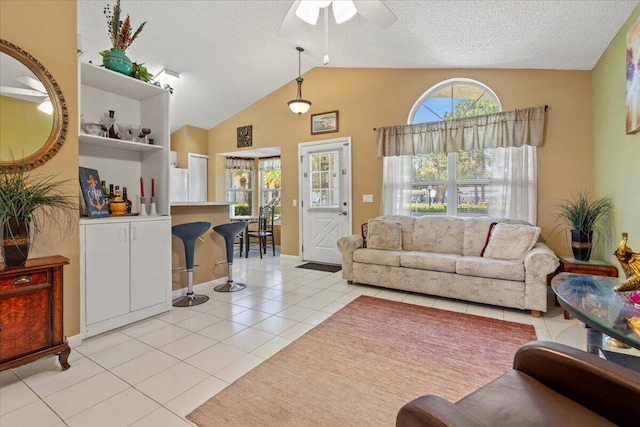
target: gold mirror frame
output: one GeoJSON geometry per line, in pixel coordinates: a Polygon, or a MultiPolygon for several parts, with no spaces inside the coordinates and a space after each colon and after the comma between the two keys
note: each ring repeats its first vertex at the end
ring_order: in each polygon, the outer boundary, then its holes
{"type": "Polygon", "coordinates": [[[68,112],[66,102],[58,83],[42,64],[30,54],[19,47],[3,39],[0,39],[0,53],[5,53],[16,59],[28,68],[42,83],[45,87],[53,106],[53,123],[51,132],[48,138],[36,152],[24,158],[13,160],[0,160],[0,167],[7,171],[14,171],[20,168],[27,170],[33,169],[42,165],[56,155],[66,140],[68,128],[68,112]]]}

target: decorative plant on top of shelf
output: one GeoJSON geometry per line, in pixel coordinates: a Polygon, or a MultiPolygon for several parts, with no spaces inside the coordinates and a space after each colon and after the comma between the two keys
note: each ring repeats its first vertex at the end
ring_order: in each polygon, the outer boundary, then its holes
{"type": "Polygon", "coordinates": [[[598,234],[598,237],[608,241],[612,236],[611,230],[610,217],[613,212],[614,207],[614,203],[612,198],[608,196],[600,197],[592,197],[585,193],[579,193],[570,200],[565,200],[559,207],[559,217],[572,227],[571,233],[572,237],[572,248],[574,256],[577,260],[589,260],[591,253],[594,231],[598,234]]]}
{"type": "Polygon", "coordinates": [[[112,47],[124,51],[129,47],[138,36],[143,29],[147,22],[143,22],[133,34],[131,35],[132,28],[129,14],[124,21],[120,20],[121,11],[120,0],[118,0],[112,11],[110,5],[105,6],[104,13],[107,18],[109,33],[112,43],[112,47]]]}
{"type": "Polygon", "coordinates": [[[21,266],[26,262],[31,242],[31,237],[50,227],[54,227],[64,235],[73,227],[78,216],[76,200],[77,196],[65,192],[61,186],[69,181],[54,181],[54,176],[33,176],[22,167],[11,172],[0,166],[0,225],[2,232],[5,265],[10,266],[21,266]]]}
{"type": "Polygon", "coordinates": [[[104,9],[104,13],[107,19],[108,31],[112,44],[112,49],[99,52],[103,57],[103,63],[106,68],[128,75],[132,73],[132,61],[125,55],[124,51],[129,47],[142,31],[146,23],[146,21],[141,24],[136,31],[132,33],[132,28],[129,14],[124,21],[120,21],[121,13],[120,0],[117,0],[116,5],[112,8],[108,3],[104,9]]]}

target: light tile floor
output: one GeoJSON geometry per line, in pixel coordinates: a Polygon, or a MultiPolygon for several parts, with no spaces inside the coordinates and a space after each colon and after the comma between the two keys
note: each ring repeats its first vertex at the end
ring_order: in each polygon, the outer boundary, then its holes
{"type": "Polygon", "coordinates": [[[360,295],[368,295],[459,312],[534,325],[538,339],[556,341],[586,349],[586,332],[579,320],[564,320],[562,310],[554,306],[551,293],[549,297],[549,311],[541,318],[535,318],[525,312],[365,286],[347,285],[340,272],[333,274],[295,268],[300,262],[268,256],[264,258],[236,258],[234,268],[235,280],[248,284],[246,289],[236,293],[218,293],[210,289],[203,292],[210,296],[208,303],[192,308],[174,308],[169,312],[87,340],[71,351],[71,370],[61,371],[56,357],[48,357],[24,366],[0,373],[0,423],[1,427],[118,426],[191,426],[184,417],[198,406],[360,295]]]}

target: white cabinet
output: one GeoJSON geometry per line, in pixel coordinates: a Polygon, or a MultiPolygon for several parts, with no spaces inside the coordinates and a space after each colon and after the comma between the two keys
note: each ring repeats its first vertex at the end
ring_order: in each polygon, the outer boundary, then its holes
{"type": "Polygon", "coordinates": [[[169,216],[169,103],[170,95],[167,90],[91,64],[79,63],[80,111],[83,121],[95,123],[111,109],[115,112],[116,126],[127,124],[150,128],[154,145],[86,134],[79,130],[79,166],[97,170],[101,180],[128,189],[128,197],[133,202],[132,213],[140,212],[140,177],[144,179],[147,210],[150,204],[151,180],[155,180],[155,200],[158,217],[123,216],[80,220],[81,280],[81,333],[83,337],[89,337],[171,309],[171,220],[169,216]]]}
{"type": "Polygon", "coordinates": [[[84,304],[83,337],[89,337],[142,319],[169,310],[171,306],[171,255],[170,251],[171,225],[169,217],[159,217],[148,219],[123,219],[82,220],[81,225],[81,249],[83,254],[82,277],[83,300],[84,304]]]}

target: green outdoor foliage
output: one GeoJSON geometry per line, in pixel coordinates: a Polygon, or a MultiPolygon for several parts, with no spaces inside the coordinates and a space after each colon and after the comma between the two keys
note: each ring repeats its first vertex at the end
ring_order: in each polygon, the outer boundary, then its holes
{"type": "Polygon", "coordinates": [[[243,204],[235,204],[234,207],[234,214],[235,216],[246,215],[251,215],[251,212],[249,204],[245,203],[243,204]]]}
{"type": "Polygon", "coordinates": [[[11,220],[21,221],[30,220],[35,233],[41,231],[51,223],[51,227],[65,231],[70,230],[78,216],[77,195],[73,196],[63,191],[65,183],[70,181],[54,181],[52,176],[33,176],[22,168],[13,173],[9,173],[6,169],[0,166],[0,224],[3,228],[11,220]]]}
{"type": "MultiPolygon", "coordinates": [[[[445,204],[417,204],[413,203],[415,204],[411,204],[411,212],[426,213],[439,213],[446,214],[447,208],[445,204]]],[[[481,213],[486,214],[488,211],[488,206],[486,202],[481,202],[476,205],[462,203],[458,205],[457,210],[458,214],[463,213],[481,213]]]]}

